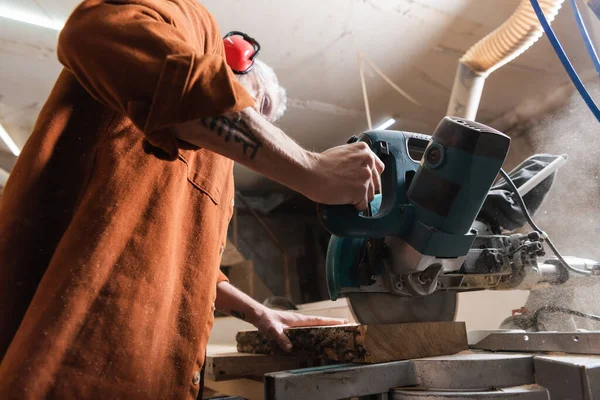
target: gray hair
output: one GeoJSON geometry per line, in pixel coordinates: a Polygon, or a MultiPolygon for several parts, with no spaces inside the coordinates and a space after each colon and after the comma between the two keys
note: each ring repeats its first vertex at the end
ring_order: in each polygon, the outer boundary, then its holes
{"type": "Polygon", "coordinates": [[[279,83],[277,76],[271,67],[257,58],[252,68],[248,73],[241,75],[237,75],[238,80],[254,97],[260,112],[270,122],[274,122],[281,118],[287,109],[287,99],[286,90],[279,83]]]}

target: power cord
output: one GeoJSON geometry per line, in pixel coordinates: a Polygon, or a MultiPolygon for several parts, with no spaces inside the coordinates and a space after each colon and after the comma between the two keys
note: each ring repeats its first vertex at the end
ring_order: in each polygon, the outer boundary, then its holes
{"type": "Polygon", "coordinates": [[[533,220],[529,212],[521,195],[519,194],[518,189],[507,173],[502,169],[500,169],[500,173],[511,189],[527,221],[532,228],[539,233],[546,242],[559,261],[561,262],[562,266],[568,270],[581,274],[588,275],[592,275],[592,272],[573,267],[565,260],[548,236],[533,220]]]}

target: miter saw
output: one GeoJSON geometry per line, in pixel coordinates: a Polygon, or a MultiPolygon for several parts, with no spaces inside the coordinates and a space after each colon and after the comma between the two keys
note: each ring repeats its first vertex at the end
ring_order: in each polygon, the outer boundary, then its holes
{"type": "MultiPolygon", "coordinates": [[[[352,206],[319,206],[319,218],[325,229],[332,234],[326,260],[327,282],[330,299],[346,296],[357,321],[364,324],[432,321],[451,321],[455,317],[458,292],[488,289],[528,289],[541,283],[561,284],[574,275],[597,275],[600,265],[592,262],[574,268],[557,258],[538,263],[538,258],[545,256],[542,233],[536,231],[503,235],[499,221],[506,217],[494,203],[503,196],[502,183],[493,187],[509,149],[510,138],[497,130],[476,122],[447,116],[440,123],[432,136],[400,131],[370,131],[349,140],[366,142],[386,166],[381,178],[383,192],[376,196],[366,211],[360,213],[352,206]]],[[[508,199],[511,207],[523,215],[516,202],[508,199]]]]}

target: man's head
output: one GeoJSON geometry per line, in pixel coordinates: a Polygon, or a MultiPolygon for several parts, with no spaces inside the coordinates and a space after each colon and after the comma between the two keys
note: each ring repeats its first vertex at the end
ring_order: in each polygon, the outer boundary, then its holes
{"type": "Polygon", "coordinates": [[[270,122],[274,122],[280,118],[285,111],[287,99],[285,89],[280,86],[276,75],[270,67],[256,58],[260,50],[260,45],[256,40],[244,33],[236,31],[227,34],[224,38],[224,43],[227,62],[236,75],[238,79],[255,100],[256,104],[255,108],[260,113],[270,122]]]}
{"type": "Polygon", "coordinates": [[[287,102],[287,98],[285,89],[279,85],[278,79],[274,71],[266,64],[260,60],[256,59],[251,70],[242,75],[237,75],[238,79],[255,100],[256,104],[256,110],[272,123],[278,120],[285,113],[287,102]]]}

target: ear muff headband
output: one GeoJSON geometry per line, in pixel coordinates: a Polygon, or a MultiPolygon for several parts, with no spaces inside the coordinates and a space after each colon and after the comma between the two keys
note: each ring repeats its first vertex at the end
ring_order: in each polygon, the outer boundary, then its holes
{"type": "Polygon", "coordinates": [[[252,68],[256,57],[260,51],[260,44],[253,38],[243,32],[235,31],[230,32],[223,38],[227,63],[234,73],[239,74],[247,74],[252,68]]]}

